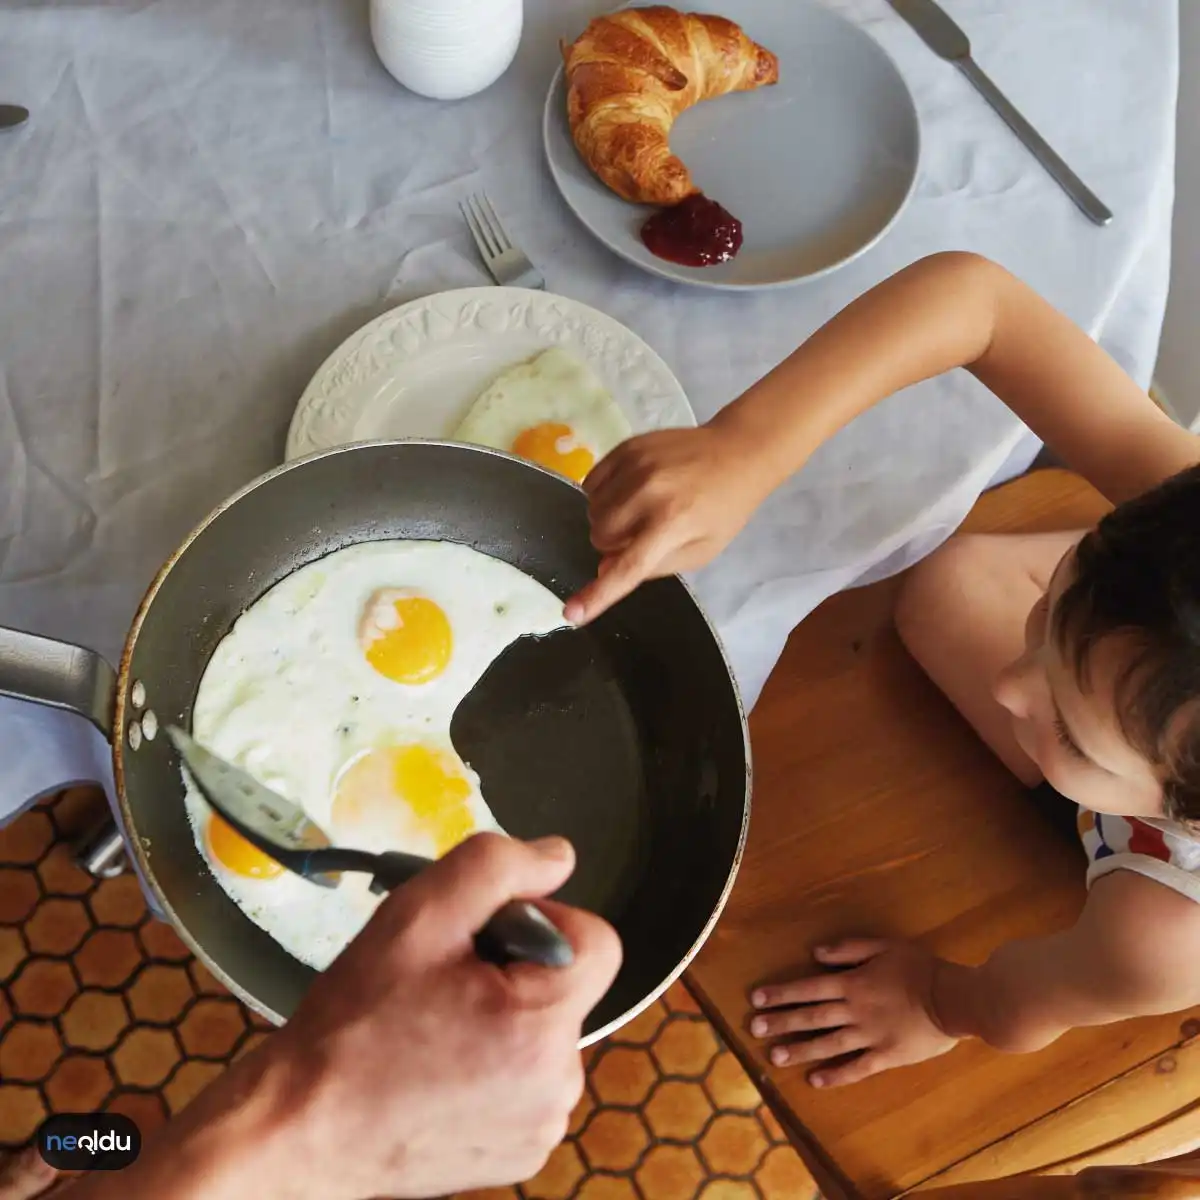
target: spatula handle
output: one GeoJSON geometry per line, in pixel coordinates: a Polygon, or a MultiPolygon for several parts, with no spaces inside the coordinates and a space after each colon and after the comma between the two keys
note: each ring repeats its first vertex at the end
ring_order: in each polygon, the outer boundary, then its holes
{"type": "MultiPolygon", "coordinates": [[[[527,962],[550,967],[566,967],[573,962],[573,948],[563,935],[539,909],[526,901],[511,901],[500,908],[475,936],[475,950],[481,960],[503,967],[513,962],[527,962]]],[[[407,882],[429,865],[430,860],[417,856],[391,851],[376,856],[375,874],[370,888],[375,892],[390,891],[407,882]]]]}

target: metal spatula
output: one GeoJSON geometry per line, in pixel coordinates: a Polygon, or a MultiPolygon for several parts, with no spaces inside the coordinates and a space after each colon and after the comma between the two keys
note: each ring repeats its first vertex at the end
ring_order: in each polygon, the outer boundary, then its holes
{"type": "MultiPolygon", "coordinates": [[[[222,818],[255,847],[287,869],[322,887],[338,887],[342,872],[358,872],[372,875],[371,890],[379,894],[402,885],[430,865],[430,859],[395,851],[376,853],[333,846],[324,831],[298,806],[269,789],[243,771],[212,754],[180,729],[171,725],[166,731],[199,791],[222,818]]],[[[573,949],[558,929],[532,904],[515,900],[503,906],[474,937],[479,958],[500,966],[519,960],[556,968],[572,964],[573,949]]]]}

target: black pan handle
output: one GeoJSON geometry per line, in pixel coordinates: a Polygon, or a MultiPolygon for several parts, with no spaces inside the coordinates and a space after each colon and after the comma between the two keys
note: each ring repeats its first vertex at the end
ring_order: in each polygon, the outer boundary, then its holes
{"type": "MultiPolygon", "coordinates": [[[[574,957],[572,946],[552,922],[536,906],[524,901],[511,901],[500,908],[475,936],[475,949],[481,960],[503,967],[513,962],[528,962],[547,967],[565,967],[572,964],[574,957]]],[[[411,879],[428,865],[430,860],[396,851],[375,855],[374,875],[370,888],[377,893],[394,890],[411,879]]]]}

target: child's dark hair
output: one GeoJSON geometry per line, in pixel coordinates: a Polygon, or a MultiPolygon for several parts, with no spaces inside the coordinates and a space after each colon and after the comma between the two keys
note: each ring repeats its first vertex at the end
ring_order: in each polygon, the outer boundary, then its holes
{"type": "Polygon", "coordinates": [[[1073,579],[1060,595],[1053,618],[1060,647],[1072,656],[1080,685],[1087,683],[1089,651],[1102,639],[1116,632],[1129,637],[1134,652],[1115,684],[1116,711],[1124,736],[1162,772],[1166,814],[1180,821],[1200,822],[1200,468],[1199,464],[1180,473],[1148,493],[1122,505],[1106,516],[1077,546],[1073,579]]]}

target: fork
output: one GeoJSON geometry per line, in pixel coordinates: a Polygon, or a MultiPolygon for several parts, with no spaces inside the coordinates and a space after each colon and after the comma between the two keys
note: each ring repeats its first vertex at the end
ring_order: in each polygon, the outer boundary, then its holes
{"type": "Polygon", "coordinates": [[[459,206],[486,268],[498,285],[520,287],[541,290],[545,287],[544,279],[521,248],[515,245],[505,230],[486,194],[482,192],[468,196],[459,206]]]}

